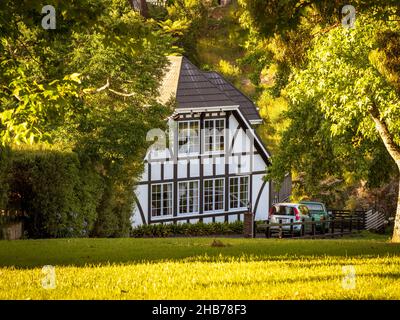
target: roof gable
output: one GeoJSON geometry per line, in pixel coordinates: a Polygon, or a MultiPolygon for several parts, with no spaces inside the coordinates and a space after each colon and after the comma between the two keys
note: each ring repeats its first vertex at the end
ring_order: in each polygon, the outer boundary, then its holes
{"type": "Polygon", "coordinates": [[[176,98],[177,104],[176,110],[183,109],[209,108],[222,107],[238,107],[246,119],[252,123],[262,120],[254,103],[244,94],[217,72],[206,72],[202,71],[189,61],[186,57],[170,56],[169,59],[170,63],[161,85],[159,101],[165,103],[172,97],[176,98]]]}

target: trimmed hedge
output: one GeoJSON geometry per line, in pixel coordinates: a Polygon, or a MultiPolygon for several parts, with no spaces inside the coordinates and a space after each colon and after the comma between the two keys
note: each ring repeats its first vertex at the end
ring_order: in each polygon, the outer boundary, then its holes
{"type": "Polygon", "coordinates": [[[0,146],[0,208],[5,208],[7,201],[8,197],[7,196],[9,187],[8,183],[8,179],[10,163],[10,149],[7,147],[0,146]]]}
{"type": "Polygon", "coordinates": [[[134,194],[133,189],[134,178],[141,169],[129,164],[117,166],[98,161],[91,160],[88,156],[70,151],[61,150],[44,146],[34,147],[25,146],[6,150],[0,154],[0,209],[15,209],[24,211],[29,215],[24,220],[28,238],[93,237],[128,237],[132,228],[131,221],[134,194]]]}
{"type": "Polygon", "coordinates": [[[181,236],[197,236],[220,235],[243,234],[243,222],[239,221],[229,223],[210,223],[206,224],[201,222],[193,224],[188,223],[178,224],[160,224],[142,225],[134,228],[131,232],[131,237],[158,237],[181,236]]]}
{"type": "Polygon", "coordinates": [[[10,180],[9,185],[9,206],[26,211],[29,216],[25,225],[30,237],[34,238],[63,237],[84,237],[89,235],[97,218],[97,204],[102,194],[102,181],[99,175],[92,170],[90,164],[81,164],[76,154],[72,152],[66,152],[51,150],[42,151],[22,150],[13,151],[10,180]]]}

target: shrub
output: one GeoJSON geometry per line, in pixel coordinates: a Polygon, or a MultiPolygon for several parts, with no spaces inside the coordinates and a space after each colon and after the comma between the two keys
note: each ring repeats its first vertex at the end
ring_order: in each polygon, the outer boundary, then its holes
{"type": "Polygon", "coordinates": [[[9,148],[0,146],[0,208],[4,208],[6,205],[8,197],[7,197],[9,185],[8,187],[8,177],[10,162],[10,152],[9,148]]]}
{"type": "Polygon", "coordinates": [[[200,222],[193,224],[188,223],[178,224],[158,224],[144,225],[138,226],[132,229],[131,234],[132,237],[157,237],[180,236],[203,236],[216,235],[239,234],[243,234],[243,222],[239,221],[229,223],[211,223],[207,224],[200,222]]]}
{"type": "Polygon", "coordinates": [[[17,150],[13,152],[11,168],[9,206],[24,210],[29,214],[26,225],[29,236],[34,238],[55,237],[81,237],[88,236],[97,217],[96,207],[102,192],[100,175],[96,174],[88,163],[82,165],[75,153],[53,150],[17,150]]]}

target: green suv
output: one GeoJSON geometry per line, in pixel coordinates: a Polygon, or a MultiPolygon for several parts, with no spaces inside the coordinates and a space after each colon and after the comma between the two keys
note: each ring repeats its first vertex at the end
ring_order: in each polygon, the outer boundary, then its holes
{"type": "MultiPolygon", "coordinates": [[[[315,219],[313,220],[322,223],[316,223],[316,228],[321,230],[323,225],[323,222],[331,219],[331,217],[326,208],[324,204],[320,202],[308,201],[302,201],[298,202],[300,203],[307,206],[309,210],[310,217],[315,219]]],[[[328,222],[326,223],[325,224],[325,232],[328,232],[330,227],[330,223],[328,222]]]]}

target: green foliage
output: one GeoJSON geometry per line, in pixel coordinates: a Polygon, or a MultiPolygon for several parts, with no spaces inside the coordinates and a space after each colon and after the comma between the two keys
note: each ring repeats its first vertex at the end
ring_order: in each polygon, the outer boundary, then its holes
{"type": "Polygon", "coordinates": [[[161,124],[164,115],[168,114],[170,110],[159,105],[155,101],[160,80],[167,62],[165,55],[169,50],[172,40],[171,36],[162,31],[155,21],[146,21],[130,8],[128,1],[121,0],[104,0],[100,1],[86,0],[77,4],[58,1],[55,5],[57,16],[57,25],[55,30],[46,30],[41,27],[41,1],[34,0],[17,5],[12,0],[2,3],[2,13],[0,17],[0,27],[3,31],[0,41],[0,72],[2,76],[0,80],[0,122],[3,142],[28,143],[35,143],[39,141],[62,141],[78,148],[84,149],[91,146],[91,142],[99,142],[95,149],[100,157],[113,159],[141,153],[136,147],[141,146],[145,147],[145,137],[141,131],[161,124]],[[134,131],[139,131],[135,138],[128,139],[134,131]],[[119,150],[106,150],[117,146],[119,150]],[[157,111],[160,116],[151,118],[157,111]],[[123,129],[130,128],[129,134],[123,129]]]}
{"type": "Polygon", "coordinates": [[[228,61],[221,59],[219,62],[219,70],[228,80],[232,81],[236,79],[240,74],[240,70],[237,66],[233,65],[228,61]]]}
{"type": "Polygon", "coordinates": [[[29,216],[26,226],[30,237],[83,237],[88,236],[92,229],[97,216],[96,207],[102,192],[101,177],[90,169],[90,164],[81,164],[76,154],[70,152],[51,150],[36,151],[30,150],[19,150],[13,152],[10,182],[10,194],[9,205],[26,211],[29,216]]]}
{"type": "Polygon", "coordinates": [[[166,21],[160,22],[165,32],[178,36],[174,42],[174,50],[182,51],[182,49],[187,57],[192,61],[196,63],[198,60],[196,49],[197,38],[201,35],[203,25],[208,20],[206,4],[201,0],[172,0],[167,2],[167,8],[166,6],[167,13],[164,19],[166,21]]]}
{"type": "Polygon", "coordinates": [[[131,232],[131,236],[136,237],[157,237],[180,236],[199,236],[218,235],[239,234],[243,234],[243,222],[238,221],[231,223],[208,223],[206,224],[201,222],[193,224],[188,223],[178,224],[160,224],[142,225],[134,228],[131,232]]]}
{"type": "Polygon", "coordinates": [[[10,151],[8,147],[1,147],[0,145],[0,208],[5,208],[6,205],[8,200],[8,175],[10,164],[10,151]]]}
{"type": "MultiPolygon", "coordinates": [[[[33,236],[119,236],[128,234],[133,203],[133,185],[142,172],[142,162],[150,142],[146,141],[146,135],[149,129],[166,127],[164,119],[171,113],[171,106],[165,106],[156,102],[159,84],[167,64],[166,54],[173,52],[172,44],[183,34],[177,31],[181,25],[167,30],[151,19],[146,20],[133,10],[127,0],[87,0],[69,3],[58,0],[51,4],[56,8],[57,22],[55,30],[44,30],[41,25],[43,3],[38,0],[18,2],[7,0],[0,3],[0,134],[3,144],[37,144],[45,141],[53,145],[62,145],[72,151],[70,155],[53,151],[48,154],[32,152],[24,161],[19,154],[12,171],[13,181],[26,181],[26,186],[21,182],[18,191],[24,196],[21,200],[34,216],[38,224],[32,232],[33,236]],[[47,190],[46,182],[54,175],[59,187],[47,190]],[[39,166],[43,172],[43,177],[37,172],[39,166]],[[57,176],[56,169],[59,164],[61,170],[57,176]],[[38,197],[32,198],[33,191],[38,197]]],[[[5,194],[5,183],[0,194],[5,194]]]]}

